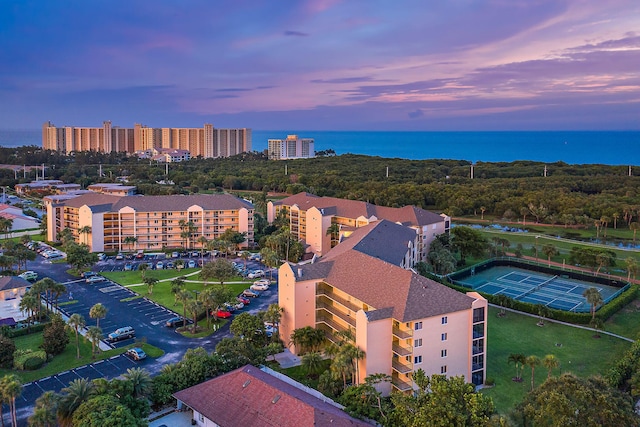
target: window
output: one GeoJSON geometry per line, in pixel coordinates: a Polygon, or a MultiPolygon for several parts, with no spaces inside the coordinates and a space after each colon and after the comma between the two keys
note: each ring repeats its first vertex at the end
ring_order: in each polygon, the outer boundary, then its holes
{"type": "Polygon", "coordinates": [[[414,364],[421,364],[422,362],[422,357],[421,355],[419,356],[415,356],[414,359],[414,364]]]}
{"type": "Polygon", "coordinates": [[[441,350],[441,357],[447,357],[447,351],[448,350],[445,349],[441,350]]]}
{"type": "Polygon", "coordinates": [[[447,316],[443,316],[441,319],[441,324],[445,325],[446,324],[448,323],[448,319],[447,316]]]}
{"type": "Polygon", "coordinates": [[[422,328],[422,321],[418,322],[417,321],[414,325],[414,330],[421,330],[422,328]]]}
{"type": "Polygon", "coordinates": [[[415,342],[414,346],[417,347],[421,347],[422,345],[422,338],[418,339],[416,339],[415,342]]]}
{"type": "Polygon", "coordinates": [[[480,307],[473,310],[473,323],[481,322],[485,320],[485,311],[484,307],[480,307]]]}
{"type": "Polygon", "coordinates": [[[446,374],[447,372],[447,366],[445,365],[443,366],[441,366],[441,374],[446,374]]]}
{"type": "Polygon", "coordinates": [[[447,333],[442,333],[441,336],[441,341],[446,341],[447,339],[447,333]]]}

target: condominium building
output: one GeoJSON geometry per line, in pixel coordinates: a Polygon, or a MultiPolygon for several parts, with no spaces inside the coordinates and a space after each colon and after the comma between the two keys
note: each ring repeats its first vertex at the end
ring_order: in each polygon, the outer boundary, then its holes
{"type": "MultiPolygon", "coordinates": [[[[364,359],[358,361],[357,381],[361,384],[368,375],[383,373],[391,377],[391,384],[381,384],[379,390],[387,395],[392,390],[407,392],[413,389],[412,372],[421,369],[428,375],[464,376],[467,381],[479,385],[485,381],[486,363],[487,301],[475,291],[464,294],[403,268],[411,249],[406,240],[409,236],[403,232],[406,227],[386,221],[363,226],[317,261],[309,264],[295,266],[287,263],[279,268],[278,302],[283,311],[279,327],[280,339],[289,344],[293,330],[308,326],[323,330],[330,341],[338,342],[336,333],[349,330],[355,338],[355,345],[365,353],[364,359]]],[[[290,350],[297,355],[299,350],[291,344],[290,350]]]]}
{"type": "Polygon", "coordinates": [[[252,150],[251,129],[244,128],[234,129],[215,129],[212,124],[206,124],[201,128],[153,128],[140,124],[135,124],[133,128],[123,128],[112,126],[111,121],[104,121],[102,127],[91,128],[87,127],[57,127],[51,122],[44,123],[42,133],[43,148],[70,153],[74,151],[89,151],[110,152],[114,151],[131,153],[161,148],[185,150],[189,151],[191,157],[201,156],[205,158],[228,157],[252,150]]]}
{"type": "Polygon", "coordinates": [[[384,219],[404,225],[415,230],[418,234],[417,253],[416,262],[426,261],[429,247],[437,235],[450,232],[450,217],[443,214],[438,214],[413,206],[407,206],[400,208],[393,208],[374,205],[366,202],[328,197],[320,197],[307,193],[299,193],[276,202],[268,202],[267,209],[267,219],[270,224],[280,215],[286,215],[289,222],[290,231],[301,241],[307,245],[306,251],[319,256],[324,254],[337,244],[344,234],[375,221],[384,219]]]}
{"type": "Polygon", "coordinates": [[[310,138],[300,138],[296,135],[288,135],[286,139],[268,139],[268,158],[273,160],[297,159],[302,158],[311,158],[315,157],[314,143],[314,139],[310,138]]]}
{"type": "Polygon", "coordinates": [[[77,242],[87,244],[92,252],[136,250],[159,250],[178,247],[199,248],[205,244],[202,237],[209,241],[219,238],[228,228],[246,234],[246,241],[239,246],[246,247],[253,244],[254,234],[253,204],[228,194],[210,195],[131,196],[117,196],[105,194],[90,193],[77,196],[50,196],[44,198],[47,214],[47,240],[57,242],[60,231],[66,228],[70,229],[77,242]]]}

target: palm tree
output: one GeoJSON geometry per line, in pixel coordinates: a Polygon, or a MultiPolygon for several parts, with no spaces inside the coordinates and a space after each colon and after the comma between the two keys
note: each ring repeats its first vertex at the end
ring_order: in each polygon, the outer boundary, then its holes
{"type": "Polygon", "coordinates": [[[197,241],[201,246],[201,258],[204,258],[204,252],[208,244],[208,240],[205,236],[201,235],[202,236],[198,237],[197,241]]]}
{"type": "MultiPolygon", "coordinates": [[[[45,292],[45,299],[47,307],[45,308],[49,309],[49,304],[52,300],[53,292],[54,287],[55,289],[56,282],[50,278],[47,277],[38,281],[33,284],[32,289],[36,288],[38,292],[39,291],[45,292]]],[[[53,305],[51,302],[51,307],[53,307],[53,305]]]]}
{"type": "Polygon", "coordinates": [[[85,339],[87,339],[91,342],[92,346],[92,359],[95,359],[96,350],[96,346],[100,347],[99,346],[99,342],[103,337],[102,330],[98,327],[92,326],[88,328],[88,329],[85,335],[85,339]]]}
{"type": "Polygon", "coordinates": [[[20,396],[22,392],[22,384],[20,380],[15,374],[10,374],[3,377],[0,381],[0,393],[2,394],[3,398],[9,405],[12,421],[12,426],[18,426],[17,421],[16,398],[20,396]]]}
{"type": "Polygon", "coordinates": [[[56,308],[58,308],[58,301],[60,296],[67,291],[67,289],[65,285],[61,283],[55,283],[55,284],[52,290],[53,298],[54,299],[56,308]]]}
{"type": "Polygon", "coordinates": [[[3,232],[5,235],[5,239],[7,239],[13,225],[13,220],[9,218],[3,218],[5,217],[1,218],[0,219],[0,232],[3,232]]]}
{"type": "Polygon", "coordinates": [[[628,257],[625,261],[628,273],[627,281],[630,282],[631,280],[632,275],[634,279],[637,274],[638,270],[638,265],[636,259],[632,257],[628,257]]]}
{"type": "Polygon", "coordinates": [[[182,302],[183,308],[183,316],[184,324],[186,327],[186,317],[187,305],[188,301],[192,298],[192,294],[188,290],[184,289],[177,293],[177,299],[182,302]]]}
{"type": "Polygon", "coordinates": [[[590,287],[584,291],[583,295],[591,306],[592,319],[595,318],[596,307],[604,302],[602,297],[598,289],[594,287],[590,287]]]}
{"type": "Polygon", "coordinates": [[[146,271],[149,267],[148,264],[144,263],[140,263],[142,264],[139,264],[138,269],[140,271],[141,277],[144,283],[146,271]]]}
{"type": "Polygon", "coordinates": [[[618,212],[614,212],[612,215],[612,216],[614,223],[614,229],[617,229],[617,221],[620,217],[620,214],[618,212]]]}
{"type": "Polygon", "coordinates": [[[548,369],[548,380],[551,376],[553,368],[554,369],[559,367],[560,363],[558,359],[555,355],[551,354],[547,354],[542,360],[542,364],[544,367],[548,369]]]}
{"type": "Polygon", "coordinates": [[[74,330],[75,332],[77,352],[77,358],[79,359],[81,358],[80,354],[79,345],[79,330],[85,326],[86,322],[83,316],[79,314],[75,313],[70,316],[68,320],[68,326],[74,330]]]}
{"type": "Polygon", "coordinates": [[[192,334],[195,334],[197,331],[197,318],[203,308],[203,304],[196,299],[189,299],[186,303],[186,310],[191,314],[193,319],[192,334]]]}
{"type": "Polygon", "coordinates": [[[133,397],[137,399],[147,396],[150,393],[152,385],[152,380],[149,372],[142,368],[129,368],[125,374],[122,376],[133,385],[133,397]]]}
{"type": "Polygon", "coordinates": [[[147,286],[148,290],[148,294],[151,295],[153,294],[153,287],[157,284],[159,280],[156,278],[152,277],[148,277],[144,279],[144,282],[147,286]]]}
{"type": "Polygon", "coordinates": [[[344,353],[338,353],[338,355],[333,359],[331,364],[330,369],[335,379],[342,377],[343,383],[343,389],[346,389],[347,385],[347,381],[346,380],[347,374],[351,373],[352,367],[352,362],[348,355],[344,353]]]}
{"type": "Polygon", "coordinates": [[[171,291],[174,295],[174,305],[176,305],[177,304],[178,296],[179,291],[183,289],[185,285],[185,283],[186,277],[182,276],[176,278],[171,281],[171,291]]]}
{"type": "Polygon", "coordinates": [[[318,352],[311,352],[302,356],[301,363],[302,366],[307,373],[307,376],[315,378],[323,369],[322,362],[323,360],[321,354],[318,352]]]}
{"type": "Polygon", "coordinates": [[[35,406],[32,416],[29,417],[28,424],[31,427],[57,427],[57,418],[56,414],[59,401],[59,395],[52,391],[45,391],[40,397],[36,399],[35,406]]]}
{"type": "Polygon", "coordinates": [[[516,375],[514,379],[515,381],[519,382],[522,380],[520,372],[521,368],[523,367],[526,360],[526,356],[524,354],[518,353],[517,354],[513,353],[508,356],[508,362],[510,363],[514,363],[515,365],[516,371],[516,375]]]}
{"type": "Polygon", "coordinates": [[[551,257],[558,255],[559,253],[558,249],[555,246],[551,244],[547,244],[542,247],[542,252],[547,256],[548,262],[549,267],[551,262],[551,257]]]}
{"type": "Polygon", "coordinates": [[[126,236],[123,241],[125,245],[127,245],[129,246],[129,250],[131,250],[133,246],[137,241],[138,240],[137,237],[133,236],[126,236]]]}
{"type": "Polygon", "coordinates": [[[352,382],[356,385],[358,385],[358,361],[364,359],[366,355],[365,352],[355,345],[350,343],[347,343],[341,347],[340,352],[345,354],[345,355],[351,362],[352,366],[352,370],[351,374],[352,378],[352,382]]]}
{"type": "Polygon", "coordinates": [[[217,299],[212,289],[205,289],[200,293],[198,297],[206,311],[207,325],[207,329],[211,328],[210,319],[210,312],[214,307],[217,303],[217,299]]]}
{"type": "Polygon", "coordinates": [[[24,294],[20,301],[19,306],[20,310],[27,315],[27,328],[29,332],[30,326],[33,319],[36,308],[38,304],[37,299],[34,295],[28,292],[24,294]]]}
{"type": "Polygon", "coordinates": [[[88,244],[88,236],[92,231],[91,227],[89,226],[84,226],[78,229],[78,233],[79,235],[84,234],[84,242],[87,246],[88,244]]]}
{"type": "Polygon", "coordinates": [[[69,385],[61,390],[61,396],[58,408],[58,415],[63,425],[69,425],[74,412],[80,405],[90,399],[94,394],[94,384],[87,378],[81,378],[70,381],[69,385]]]}
{"type": "Polygon", "coordinates": [[[526,357],[526,363],[531,369],[531,390],[533,390],[534,389],[535,379],[534,375],[536,366],[540,365],[540,360],[537,356],[533,355],[526,357]]]}
{"type": "Polygon", "coordinates": [[[89,317],[95,319],[96,319],[97,323],[96,325],[99,329],[99,323],[100,319],[102,319],[106,317],[108,310],[102,303],[96,303],[96,304],[92,306],[89,313],[89,317]]]}
{"type": "Polygon", "coordinates": [[[340,230],[341,229],[340,224],[336,223],[333,223],[327,228],[326,235],[331,236],[330,242],[330,246],[331,248],[335,247],[338,243],[340,230]]]}
{"type": "Polygon", "coordinates": [[[273,280],[273,269],[279,266],[281,262],[276,252],[269,248],[265,248],[261,250],[261,254],[264,264],[269,268],[270,280],[273,280]]]}
{"type": "Polygon", "coordinates": [[[637,232],[640,227],[638,222],[631,222],[629,225],[629,229],[633,231],[633,244],[635,247],[636,241],[636,236],[637,232]]]}
{"type": "Polygon", "coordinates": [[[277,304],[275,302],[274,304],[270,304],[265,312],[263,318],[265,322],[269,322],[273,324],[274,328],[278,328],[279,323],[282,317],[282,314],[285,310],[277,304]]]}
{"type": "Polygon", "coordinates": [[[482,206],[480,207],[481,215],[481,220],[484,220],[484,214],[486,210],[486,207],[482,206]]]}
{"type": "Polygon", "coordinates": [[[250,255],[251,254],[247,251],[243,251],[242,253],[241,251],[240,257],[243,261],[245,271],[247,268],[247,263],[249,259],[250,255]]]}

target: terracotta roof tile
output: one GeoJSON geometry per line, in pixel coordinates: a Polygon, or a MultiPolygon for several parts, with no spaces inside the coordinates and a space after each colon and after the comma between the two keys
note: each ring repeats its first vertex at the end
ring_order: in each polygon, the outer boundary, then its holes
{"type": "Polygon", "coordinates": [[[369,426],[365,422],[353,418],[339,408],[250,365],[248,365],[187,389],[174,393],[175,397],[221,427],[234,426],[247,426],[258,427],[267,426],[294,427],[317,426],[369,426]]]}

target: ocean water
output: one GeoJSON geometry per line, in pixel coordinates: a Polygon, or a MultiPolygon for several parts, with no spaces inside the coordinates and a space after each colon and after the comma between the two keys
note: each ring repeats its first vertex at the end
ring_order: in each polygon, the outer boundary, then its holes
{"type": "MultiPolygon", "coordinates": [[[[509,162],[519,160],[550,162],[562,161],[571,164],[640,165],[640,131],[501,131],[479,132],[406,132],[389,131],[385,132],[350,131],[298,131],[292,130],[274,131],[252,130],[252,149],[259,151],[266,149],[268,138],[283,138],[292,133],[301,137],[314,138],[316,151],[332,149],[338,154],[354,153],[388,158],[425,159],[449,159],[491,162],[509,162]]],[[[41,145],[41,130],[0,130],[0,146],[41,145]]]]}

